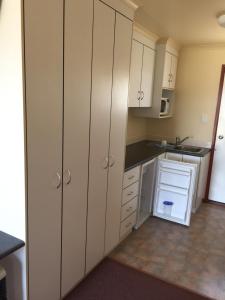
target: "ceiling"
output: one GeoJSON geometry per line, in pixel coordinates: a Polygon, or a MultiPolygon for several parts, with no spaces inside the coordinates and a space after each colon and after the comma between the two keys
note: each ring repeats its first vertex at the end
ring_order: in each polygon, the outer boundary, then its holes
{"type": "Polygon", "coordinates": [[[136,0],[135,2],[140,5],[140,6],[136,12],[136,21],[151,31],[157,34],[161,37],[171,37],[181,44],[185,45],[190,44],[215,43],[225,43],[225,28],[220,27],[217,22],[216,17],[219,13],[225,11],[225,0],[136,0]]]}

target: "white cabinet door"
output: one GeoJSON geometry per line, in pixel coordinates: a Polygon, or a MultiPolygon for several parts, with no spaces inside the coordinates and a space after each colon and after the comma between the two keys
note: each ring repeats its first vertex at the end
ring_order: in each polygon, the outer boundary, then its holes
{"type": "Polygon", "coordinates": [[[154,206],[154,215],[172,221],[186,225],[190,224],[191,211],[194,194],[194,190],[196,182],[196,164],[191,164],[163,159],[164,160],[159,160],[158,167],[157,179],[154,206]]]}
{"type": "Polygon", "coordinates": [[[131,60],[130,73],[129,94],[129,101],[128,106],[131,107],[139,107],[140,105],[140,100],[141,96],[140,92],[141,86],[142,63],[143,51],[143,45],[133,39],[132,44],[131,60]]]}
{"type": "Polygon", "coordinates": [[[175,89],[176,79],[177,68],[177,64],[178,60],[176,56],[172,55],[171,56],[171,76],[170,87],[171,89],[175,89]]]}
{"type": "Polygon", "coordinates": [[[153,82],[154,76],[154,71],[155,55],[155,51],[152,49],[148,47],[144,46],[143,59],[142,75],[141,86],[141,90],[142,94],[141,96],[140,107],[151,107],[152,105],[153,82]]]}
{"type": "Polygon", "coordinates": [[[108,160],[111,104],[112,82],[113,57],[114,39],[115,11],[98,0],[94,0],[94,17],[93,40],[93,54],[92,77],[91,121],[90,143],[89,178],[88,205],[87,236],[86,259],[86,272],[88,272],[103,258],[104,252],[105,230],[106,203],[107,189],[108,160]]]}
{"type": "Polygon", "coordinates": [[[129,72],[132,31],[132,22],[116,12],[115,38],[114,51],[113,85],[112,92],[111,123],[110,140],[109,162],[110,166],[108,180],[107,207],[106,218],[105,247],[105,254],[108,254],[119,242],[120,220],[120,216],[122,196],[123,175],[124,169],[125,150],[126,140],[127,101],[128,95],[129,72]]]}
{"type": "Polygon", "coordinates": [[[92,32],[93,4],[93,0],[75,0],[67,0],[65,3],[65,40],[64,63],[64,158],[63,162],[64,166],[63,212],[62,245],[62,296],[64,296],[84,277],[85,267],[86,224],[87,206],[88,166],[89,146],[90,99],[91,87],[91,67],[92,45],[92,32]]]}
{"type": "Polygon", "coordinates": [[[29,300],[60,300],[61,249],[61,217],[62,195],[61,183],[60,179],[62,171],[62,148],[63,88],[63,0],[49,0],[45,1],[44,6],[42,1],[30,0],[24,1],[25,17],[25,59],[26,93],[27,139],[28,195],[27,215],[28,237],[28,270],[29,300]]]}
{"type": "MultiPolygon", "coordinates": [[[[199,176],[199,173],[201,161],[201,158],[196,156],[187,155],[183,155],[183,162],[194,164],[196,164],[196,177],[198,180],[199,176]]],[[[192,207],[193,212],[195,212],[197,208],[197,193],[198,185],[198,181],[197,179],[195,184],[194,191],[194,197],[192,207]]]]}
{"type": "Polygon", "coordinates": [[[170,88],[171,72],[171,67],[172,55],[170,53],[166,52],[165,53],[164,69],[163,78],[163,88],[168,88],[168,89],[170,88]]]}

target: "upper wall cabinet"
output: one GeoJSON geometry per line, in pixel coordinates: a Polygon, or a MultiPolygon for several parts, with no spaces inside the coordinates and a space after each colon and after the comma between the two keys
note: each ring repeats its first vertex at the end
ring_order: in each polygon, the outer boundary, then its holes
{"type": "Polygon", "coordinates": [[[139,109],[134,109],[133,114],[140,117],[163,118],[167,118],[172,117],[173,113],[173,109],[175,100],[175,93],[176,77],[178,58],[178,51],[173,47],[170,39],[165,40],[161,40],[157,43],[156,48],[155,70],[154,75],[154,82],[152,102],[151,106],[148,108],[142,108],[139,105],[139,109]]]}
{"type": "Polygon", "coordinates": [[[174,89],[175,87],[176,78],[177,64],[177,60],[178,62],[177,56],[174,55],[169,52],[166,51],[165,54],[164,70],[163,77],[163,88],[166,89],[174,89]]]}
{"type": "Polygon", "coordinates": [[[155,44],[149,39],[145,36],[138,32],[134,32],[132,46],[131,64],[130,73],[129,98],[129,107],[151,107],[152,103],[153,81],[154,76],[155,54],[155,44]]]}

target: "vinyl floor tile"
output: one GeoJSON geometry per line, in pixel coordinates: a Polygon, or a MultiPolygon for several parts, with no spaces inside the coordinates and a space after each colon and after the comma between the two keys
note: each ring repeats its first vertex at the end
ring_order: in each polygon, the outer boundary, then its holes
{"type": "Polygon", "coordinates": [[[203,204],[196,214],[192,215],[191,226],[187,227],[165,221],[161,219],[152,217],[147,220],[139,229],[135,231],[112,252],[111,256],[121,262],[123,262],[133,267],[148,273],[162,278],[219,300],[225,300],[225,207],[207,204],[203,204]]]}

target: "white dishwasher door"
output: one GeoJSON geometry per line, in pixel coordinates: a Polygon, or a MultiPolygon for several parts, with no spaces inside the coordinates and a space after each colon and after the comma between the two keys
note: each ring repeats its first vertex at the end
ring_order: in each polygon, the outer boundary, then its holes
{"type": "Polygon", "coordinates": [[[190,222],[192,203],[194,195],[197,168],[197,164],[192,164],[164,159],[159,159],[158,164],[156,187],[154,201],[154,210],[153,215],[162,218],[182,224],[189,226],[190,222]]]}

